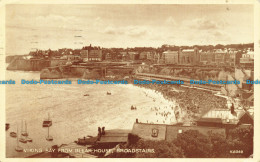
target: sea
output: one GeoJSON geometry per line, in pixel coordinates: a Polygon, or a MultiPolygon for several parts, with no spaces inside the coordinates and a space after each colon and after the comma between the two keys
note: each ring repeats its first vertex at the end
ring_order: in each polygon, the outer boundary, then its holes
{"type": "Polygon", "coordinates": [[[96,136],[98,131],[98,127],[105,127],[105,130],[118,129],[126,129],[131,130],[136,119],[145,123],[161,123],[171,124],[175,122],[173,114],[166,119],[159,116],[152,108],[160,106],[162,111],[170,111],[169,107],[175,104],[164,99],[162,95],[152,90],[138,87],[131,84],[121,85],[107,85],[97,84],[87,85],[77,84],[77,79],[71,79],[73,84],[67,85],[21,84],[21,79],[30,80],[40,80],[40,72],[10,71],[6,71],[6,80],[12,79],[16,81],[16,84],[11,85],[6,85],[5,91],[5,98],[6,123],[10,123],[10,128],[6,132],[6,157],[26,157],[37,153],[38,151],[47,149],[54,145],[58,145],[67,144],[75,141],[79,138],[89,135],[96,136]],[[18,137],[20,137],[21,130],[25,131],[25,121],[27,126],[27,131],[33,142],[22,143],[17,141],[17,138],[10,137],[10,132],[17,132],[18,127],[18,137]],[[53,137],[53,141],[47,141],[48,131],[47,127],[42,127],[43,120],[49,117],[52,121],[52,125],[49,129],[49,135],[53,137]],[[28,152],[16,152],[14,148],[18,145],[26,150],[31,150],[28,152]],[[137,110],[131,110],[132,105],[137,107],[137,110]],[[113,94],[107,95],[108,91],[113,94]],[[83,96],[88,93],[90,96],[83,96]]]}

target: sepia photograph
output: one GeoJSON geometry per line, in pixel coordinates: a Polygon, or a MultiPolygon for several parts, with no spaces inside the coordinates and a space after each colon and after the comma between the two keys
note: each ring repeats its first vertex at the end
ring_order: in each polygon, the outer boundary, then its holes
{"type": "Polygon", "coordinates": [[[0,86],[5,87],[4,95],[5,125],[5,158],[12,158],[231,158],[254,158],[254,86],[260,83],[255,76],[254,60],[255,48],[259,46],[255,39],[255,3],[234,4],[224,0],[222,4],[54,4],[14,3],[5,5],[5,21],[4,28],[5,44],[3,48],[4,58],[1,66],[5,69],[4,78],[0,78],[0,86]]]}

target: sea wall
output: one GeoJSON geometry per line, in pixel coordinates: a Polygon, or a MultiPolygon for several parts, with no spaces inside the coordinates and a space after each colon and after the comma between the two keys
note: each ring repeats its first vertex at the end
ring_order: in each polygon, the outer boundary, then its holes
{"type": "Polygon", "coordinates": [[[61,65],[65,65],[67,61],[67,59],[51,59],[50,62],[50,67],[61,65]]]}
{"type": "Polygon", "coordinates": [[[5,57],[5,61],[6,63],[10,63],[15,60],[17,59],[21,59],[25,56],[13,55],[11,56],[7,56],[5,57]]]}
{"type": "Polygon", "coordinates": [[[14,60],[8,65],[7,70],[16,70],[33,71],[40,71],[45,68],[50,66],[50,62],[49,60],[39,59],[16,59],[14,60]]]}
{"type": "Polygon", "coordinates": [[[61,71],[57,68],[52,68],[54,69],[45,69],[41,70],[40,77],[42,79],[62,79],[63,77],[63,75],[61,71]]]}
{"type": "Polygon", "coordinates": [[[86,67],[70,67],[67,69],[63,67],[59,66],[61,67],[50,67],[42,70],[40,74],[40,78],[43,79],[53,79],[68,78],[72,78],[74,77],[86,79],[99,79],[102,77],[100,69],[86,69],[86,67]]]}
{"type": "Polygon", "coordinates": [[[221,91],[224,94],[230,96],[236,97],[240,93],[239,89],[243,88],[244,84],[241,84],[246,80],[248,79],[253,80],[254,78],[254,73],[252,70],[240,68],[231,69],[231,68],[218,68],[213,69],[209,68],[196,68],[198,69],[192,68],[186,68],[164,67],[159,67],[143,66],[139,66],[135,71],[139,72],[164,75],[169,76],[181,77],[190,79],[201,80],[230,81],[238,81],[241,83],[239,84],[227,84],[222,84],[221,91]]]}
{"type": "Polygon", "coordinates": [[[71,67],[70,70],[71,73],[76,76],[83,76],[86,69],[86,67],[84,66],[78,66],[76,67],[71,67]]]}
{"type": "Polygon", "coordinates": [[[102,77],[101,72],[101,70],[96,69],[92,70],[86,69],[83,74],[82,77],[82,79],[100,79],[102,77]]]}

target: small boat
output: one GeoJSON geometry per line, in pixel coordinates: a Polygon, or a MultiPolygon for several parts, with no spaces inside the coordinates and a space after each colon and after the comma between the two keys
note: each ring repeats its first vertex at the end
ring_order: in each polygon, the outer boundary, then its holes
{"type": "Polygon", "coordinates": [[[27,136],[29,136],[27,129],[27,124],[25,120],[25,129],[23,132],[23,121],[22,124],[22,129],[21,136],[24,136],[24,139],[23,137],[18,140],[23,143],[32,142],[33,140],[27,136]]]}
{"type": "Polygon", "coordinates": [[[46,138],[47,141],[53,141],[53,137],[49,135],[49,126],[48,128],[48,136],[46,138]]]}
{"type": "Polygon", "coordinates": [[[74,142],[79,145],[85,145],[83,146],[88,145],[93,145],[97,139],[97,137],[89,136],[81,138],[79,138],[77,139],[79,140],[74,142]]]}
{"type": "Polygon", "coordinates": [[[23,143],[27,143],[27,139],[22,137],[23,138],[19,138],[19,141],[23,143]]]}
{"type": "MultiPolygon", "coordinates": [[[[17,146],[15,148],[16,151],[19,152],[23,152],[23,148],[19,146],[19,142],[17,137],[17,146]]],[[[17,134],[19,134],[18,131],[18,125],[17,128],[17,134]]]]}
{"type": "Polygon", "coordinates": [[[132,110],[136,110],[136,106],[133,106],[132,104],[131,109],[132,110]]]}
{"type": "Polygon", "coordinates": [[[49,116],[49,113],[48,115],[48,119],[45,119],[43,122],[43,127],[50,127],[52,125],[52,121],[49,116]]]}
{"type": "Polygon", "coordinates": [[[48,141],[53,141],[53,137],[51,136],[47,136],[46,139],[48,141]]]}
{"type": "Polygon", "coordinates": [[[26,137],[27,142],[32,142],[33,141],[32,138],[27,137],[27,139],[26,137]]]}
{"type": "Polygon", "coordinates": [[[85,94],[84,96],[89,96],[89,94],[85,94]]]}
{"type": "Polygon", "coordinates": [[[8,123],[6,123],[5,128],[6,132],[10,127],[10,124],[8,123]]]}
{"type": "Polygon", "coordinates": [[[23,132],[23,121],[22,124],[22,129],[21,132],[22,130],[21,135],[27,137],[28,136],[27,127],[26,120],[25,122],[25,130],[23,132]]]}
{"type": "Polygon", "coordinates": [[[75,142],[79,145],[87,145],[88,143],[88,138],[84,138],[86,137],[82,138],[78,138],[78,141],[75,142]]]}
{"type": "Polygon", "coordinates": [[[52,125],[52,121],[48,121],[46,120],[44,121],[43,122],[43,127],[50,127],[52,125]]]}
{"type": "Polygon", "coordinates": [[[107,95],[111,95],[111,92],[107,92],[107,95]]]}
{"type": "Polygon", "coordinates": [[[16,138],[17,137],[17,133],[15,132],[10,132],[10,136],[16,138]]]}
{"type": "Polygon", "coordinates": [[[18,152],[23,152],[23,148],[19,146],[16,146],[15,150],[18,152]]]}

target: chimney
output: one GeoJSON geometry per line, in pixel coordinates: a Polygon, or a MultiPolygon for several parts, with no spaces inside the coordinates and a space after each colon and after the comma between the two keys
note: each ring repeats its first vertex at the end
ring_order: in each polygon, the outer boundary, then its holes
{"type": "Polygon", "coordinates": [[[53,145],[52,148],[53,151],[54,149],[54,152],[51,152],[51,157],[53,158],[57,158],[59,153],[58,150],[58,145],[53,145]]]}
{"type": "Polygon", "coordinates": [[[98,127],[98,134],[101,134],[101,129],[102,128],[98,127]]]}
{"type": "Polygon", "coordinates": [[[231,114],[234,114],[234,104],[232,102],[231,110],[231,114]]]}
{"type": "Polygon", "coordinates": [[[136,118],[136,123],[138,123],[138,118],[136,118]]]}
{"type": "Polygon", "coordinates": [[[102,133],[100,134],[105,135],[105,127],[102,127],[102,133]]]}
{"type": "Polygon", "coordinates": [[[101,137],[101,129],[102,128],[98,127],[98,139],[97,140],[99,141],[101,137]]]}

